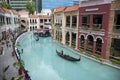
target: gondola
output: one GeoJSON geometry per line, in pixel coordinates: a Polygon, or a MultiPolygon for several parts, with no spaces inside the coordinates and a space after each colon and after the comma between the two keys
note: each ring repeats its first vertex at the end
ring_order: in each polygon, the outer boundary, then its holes
{"type": "Polygon", "coordinates": [[[56,53],[61,57],[67,60],[72,61],[80,61],[80,57],[79,59],[77,59],[68,55],[61,53],[63,52],[58,52],[56,49],[56,53]]]}
{"type": "Polygon", "coordinates": [[[40,39],[38,38],[35,40],[38,41],[40,39]]]}

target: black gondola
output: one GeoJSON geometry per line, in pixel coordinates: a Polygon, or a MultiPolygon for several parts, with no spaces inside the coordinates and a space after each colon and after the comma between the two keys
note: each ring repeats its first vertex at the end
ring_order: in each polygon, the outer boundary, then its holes
{"type": "Polygon", "coordinates": [[[68,55],[61,53],[63,52],[58,52],[56,49],[56,53],[61,57],[67,60],[72,61],[80,61],[80,57],[79,59],[77,59],[68,55]]]}
{"type": "Polygon", "coordinates": [[[40,38],[36,38],[36,41],[40,40],[38,39],[40,38]]]}

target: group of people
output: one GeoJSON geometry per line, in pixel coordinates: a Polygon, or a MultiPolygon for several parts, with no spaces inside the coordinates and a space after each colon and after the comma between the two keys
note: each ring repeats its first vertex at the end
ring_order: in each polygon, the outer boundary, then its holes
{"type": "Polygon", "coordinates": [[[16,49],[19,56],[19,58],[21,58],[20,54],[23,53],[23,49],[21,49],[21,53],[18,49],[16,49]]]}
{"type": "Polygon", "coordinates": [[[25,80],[31,80],[31,79],[28,73],[28,72],[29,71],[24,69],[24,76],[25,80]]]}
{"type": "Polygon", "coordinates": [[[9,47],[11,47],[11,45],[9,41],[7,40],[6,42],[6,46],[9,47]]]}

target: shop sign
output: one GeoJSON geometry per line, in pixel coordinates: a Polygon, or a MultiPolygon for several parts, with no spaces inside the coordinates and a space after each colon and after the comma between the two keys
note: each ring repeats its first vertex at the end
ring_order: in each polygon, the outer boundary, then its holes
{"type": "Polygon", "coordinates": [[[88,9],[84,10],[86,11],[96,11],[100,9],[98,8],[90,8],[88,9]]]}

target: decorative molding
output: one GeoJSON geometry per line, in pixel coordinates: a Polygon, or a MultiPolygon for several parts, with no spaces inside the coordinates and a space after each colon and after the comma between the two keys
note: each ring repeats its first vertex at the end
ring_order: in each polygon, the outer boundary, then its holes
{"type": "Polygon", "coordinates": [[[80,33],[84,33],[94,35],[105,36],[105,32],[93,31],[86,30],[88,31],[84,30],[79,30],[80,33]]]}

